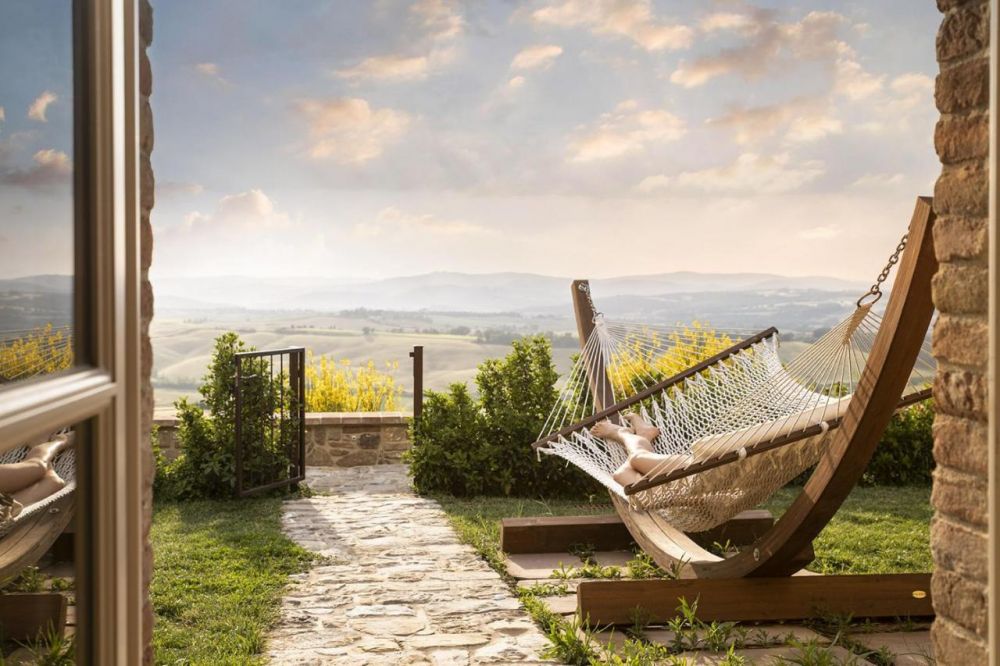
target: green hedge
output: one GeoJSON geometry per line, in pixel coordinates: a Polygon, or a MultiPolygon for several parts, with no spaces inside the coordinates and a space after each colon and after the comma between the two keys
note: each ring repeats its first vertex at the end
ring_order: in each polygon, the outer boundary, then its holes
{"type": "Polygon", "coordinates": [[[412,447],[407,456],[415,487],[425,493],[443,492],[457,496],[494,495],[583,497],[600,491],[600,485],[561,459],[547,456],[538,461],[530,445],[536,438],[557,399],[556,382],[558,378],[552,359],[550,342],[541,335],[513,341],[511,353],[505,359],[490,359],[480,365],[476,378],[478,397],[473,397],[465,384],[453,384],[447,392],[426,391],[421,418],[413,424],[412,447]]]}

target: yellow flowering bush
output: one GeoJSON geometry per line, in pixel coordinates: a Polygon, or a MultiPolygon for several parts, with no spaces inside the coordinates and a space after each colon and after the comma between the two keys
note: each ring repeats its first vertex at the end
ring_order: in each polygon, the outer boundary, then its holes
{"type": "Polygon", "coordinates": [[[37,375],[51,373],[70,368],[73,364],[74,355],[71,334],[54,328],[52,324],[46,324],[17,339],[0,344],[0,381],[11,381],[37,375]]]}
{"type": "Polygon", "coordinates": [[[624,345],[608,363],[608,376],[617,396],[629,396],[653,384],[673,376],[723,351],[737,343],[728,334],[718,332],[696,321],[667,335],[648,329],[629,336],[624,345]]]}
{"type": "Polygon", "coordinates": [[[306,368],[306,410],[312,412],[338,412],[393,411],[399,409],[403,388],[395,379],[392,373],[398,369],[398,363],[387,363],[384,371],[379,369],[373,361],[354,368],[349,360],[335,361],[322,356],[317,360],[310,355],[306,368]]]}

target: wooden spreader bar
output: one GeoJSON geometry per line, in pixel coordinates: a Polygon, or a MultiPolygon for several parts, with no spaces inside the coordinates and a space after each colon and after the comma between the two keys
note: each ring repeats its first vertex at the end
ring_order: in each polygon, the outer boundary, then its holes
{"type": "MultiPolygon", "coordinates": [[[[739,451],[733,451],[711,459],[694,463],[685,468],[675,470],[644,479],[624,487],[625,494],[630,495],[711,469],[739,461],[741,457],[739,451]]],[[[750,457],[821,434],[823,430],[822,424],[816,424],[802,430],[778,437],[773,440],[746,447],[744,457],[750,457]]],[[[903,396],[896,408],[901,409],[932,397],[932,389],[926,389],[903,396]]],[[[839,417],[826,422],[827,430],[833,430],[841,425],[843,418],[839,417]]]]}
{"type": "Polygon", "coordinates": [[[770,327],[679,373],[657,383],[582,420],[548,435],[532,444],[533,449],[542,448],[548,443],[571,434],[613,416],[630,407],[701,372],[762,341],[778,333],[776,328],[770,327]]]}
{"type": "Polygon", "coordinates": [[[665,622],[677,616],[681,598],[692,604],[697,600],[697,616],[703,621],[760,621],[801,620],[834,615],[856,618],[899,617],[930,617],[934,615],[930,589],[930,574],[890,574],[886,575],[852,575],[730,578],[715,579],[582,581],[577,588],[578,616],[591,626],[632,625],[638,614],[652,623],[665,622]]]}

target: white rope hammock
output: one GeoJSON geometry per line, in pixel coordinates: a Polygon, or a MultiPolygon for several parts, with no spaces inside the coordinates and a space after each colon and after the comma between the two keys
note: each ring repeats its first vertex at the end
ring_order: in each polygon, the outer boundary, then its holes
{"type": "MultiPolygon", "coordinates": [[[[598,313],[593,330],[567,378],[535,447],[541,452],[564,458],[628,501],[634,509],[655,510],[673,526],[688,532],[707,530],[760,503],[818,461],[830,434],[847,410],[882,320],[871,303],[863,304],[789,363],[781,363],[778,332],[770,328],[736,350],[731,349],[747,332],[716,331],[696,325],[687,327],[659,326],[610,321],[598,313]],[[621,443],[592,432],[605,419],[622,425],[632,412],[659,430],[641,473],[639,462],[621,443]],[[641,478],[625,486],[614,477],[624,470],[641,478]],[[664,381],[679,374],[685,377],[676,383],[664,381]],[[595,404],[607,408],[598,414],[595,404]],[[715,356],[714,362],[697,366],[715,356]]],[[[907,392],[916,393],[930,384],[935,364],[925,341],[907,392]]]]}

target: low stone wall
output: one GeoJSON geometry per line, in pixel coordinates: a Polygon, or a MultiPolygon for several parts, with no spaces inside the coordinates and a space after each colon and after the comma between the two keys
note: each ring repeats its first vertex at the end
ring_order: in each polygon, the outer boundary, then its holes
{"type": "MultiPolygon", "coordinates": [[[[402,454],[410,447],[409,432],[410,414],[397,412],[351,412],[345,413],[306,413],[306,466],[335,466],[346,467],[400,462],[402,454]]],[[[175,417],[155,418],[160,446],[166,458],[172,460],[179,454],[177,434],[178,421],[175,417]]]]}

